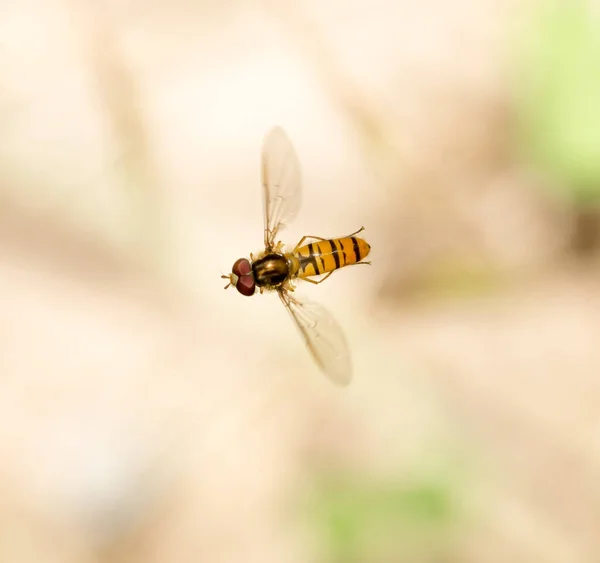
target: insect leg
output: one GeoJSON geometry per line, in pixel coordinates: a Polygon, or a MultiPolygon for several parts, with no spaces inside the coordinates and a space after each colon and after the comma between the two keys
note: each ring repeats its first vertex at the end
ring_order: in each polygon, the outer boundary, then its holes
{"type": "Polygon", "coordinates": [[[361,226],[361,228],[355,232],[349,235],[347,235],[348,238],[352,237],[362,232],[366,228],[363,226],[361,226]]]}
{"type": "Polygon", "coordinates": [[[294,250],[295,251],[303,244],[306,239],[313,239],[323,241],[328,240],[326,239],[321,237],[309,235],[307,235],[302,237],[295,247],[294,250]]]}
{"type": "Polygon", "coordinates": [[[307,278],[309,277],[304,278],[300,278],[303,279],[303,280],[313,284],[319,284],[326,280],[333,272],[334,271],[329,271],[324,277],[317,281],[318,280],[314,280],[307,278]]]}

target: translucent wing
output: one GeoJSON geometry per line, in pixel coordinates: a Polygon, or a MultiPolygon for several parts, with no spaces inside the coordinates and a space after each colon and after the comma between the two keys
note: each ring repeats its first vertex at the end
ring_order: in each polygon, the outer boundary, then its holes
{"type": "Polygon", "coordinates": [[[275,127],[265,137],[262,153],[262,175],[265,247],[270,250],[274,247],[279,229],[293,220],[297,214],[301,204],[301,178],[299,162],[294,149],[289,139],[281,128],[275,127]]]}
{"type": "Polygon", "coordinates": [[[305,301],[301,302],[294,298],[286,290],[279,290],[279,295],[301,333],[315,361],[330,380],[337,385],[342,386],[348,385],[352,378],[352,367],[349,350],[343,331],[328,311],[316,303],[305,301]]]}

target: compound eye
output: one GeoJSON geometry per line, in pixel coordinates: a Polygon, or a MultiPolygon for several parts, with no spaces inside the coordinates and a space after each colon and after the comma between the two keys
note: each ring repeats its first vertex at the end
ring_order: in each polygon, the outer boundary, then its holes
{"type": "Polygon", "coordinates": [[[255,288],[256,286],[254,278],[252,274],[246,274],[239,277],[236,285],[235,286],[239,293],[245,296],[252,296],[255,292],[255,288]]]}
{"type": "Polygon", "coordinates": [[[234,264],[232,269],[232,273],[239,277],[247,275],[251,273],[251,269],[250,262],[245,258],[239,258],[234,264]]]}

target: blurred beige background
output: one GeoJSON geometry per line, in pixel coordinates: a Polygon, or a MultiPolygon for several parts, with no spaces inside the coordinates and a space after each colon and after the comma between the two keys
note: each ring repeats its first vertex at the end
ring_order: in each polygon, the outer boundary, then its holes
{"type": "MultiPolygon", "coordinates": [[[[593,168],[585,168],[589,183],[571,182],[521,149],[529,138],[553,138],[532,118],[544,80],[532,81],[518,49],[536,28],[535,3],[504,0],[328,2],[250,2],[2,0],[0,10],[0,560],[20,562],[421,562],[507,562],[566,563],[598,561],[600,510],[600,306],[597,210],[594,197],[571,197],[571,186],[600,186],[593,168]],[[373,267],[341,271],[319,287],[301,287],[302,293],[326,305],[344,328],[353,353],[355,376],[349,389],[336,389],[319,374],[276,296],[240,297],[220,280],[237,258],[261,249],[262,229],[259,159],[263,135],[276,123],[292,138],[302,165],[305,203],[297,220],[282,236],[291,245],[304,234],[339,237],[365,225],[373,267]]],[[[565,69],[585,60],[564,48],[565,69]]],[[[593,162],[600,134],[585,145],[593,162]]],[[[589,87],[556,79],[581,93],[589,87]]],[[[567,163],[584,163],[583,148],[567,163]]],[[[598,24],[591,7],[584,21],[598,24]]]]}

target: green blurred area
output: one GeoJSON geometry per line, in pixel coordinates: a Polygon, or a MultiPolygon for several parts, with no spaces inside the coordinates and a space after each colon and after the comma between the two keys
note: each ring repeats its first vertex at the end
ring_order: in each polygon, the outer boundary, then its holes
{"type": "Polygon", "coordinates": [[[413,302],[449,299],[474,298],[473,297],[494,295],[510,287],[509,281],[490,264],[464,259],[458,256],[449,256],[429,265],[414,282],[412,286],[405,289],[406,294],[413,302]]]}
{"type": "Polygon", "coordinates": [[[536,5],[533,16],[517,49],[518,89],[516,108],[519,150],[523,156],[547,177],[560,194],[580,205],[597,204],[600,200],[600,14],[592,3],[581,0],[545,0],[536,5]]]}
{"type": "Polygon", "coordinates": [[[324,552],[324,560],[333,563],[352,563],[364,561],[432,560],[435,556],[448,553],[459,514],[455,501],[456,485],[445,475],[427,475],[423,472],[418,472],[412,477],[393,482],[362,477],[327,476],[321,479],[317,485],[315,500],[311,508],[310,527],[318,539],[319,549],[324,552]]]}

